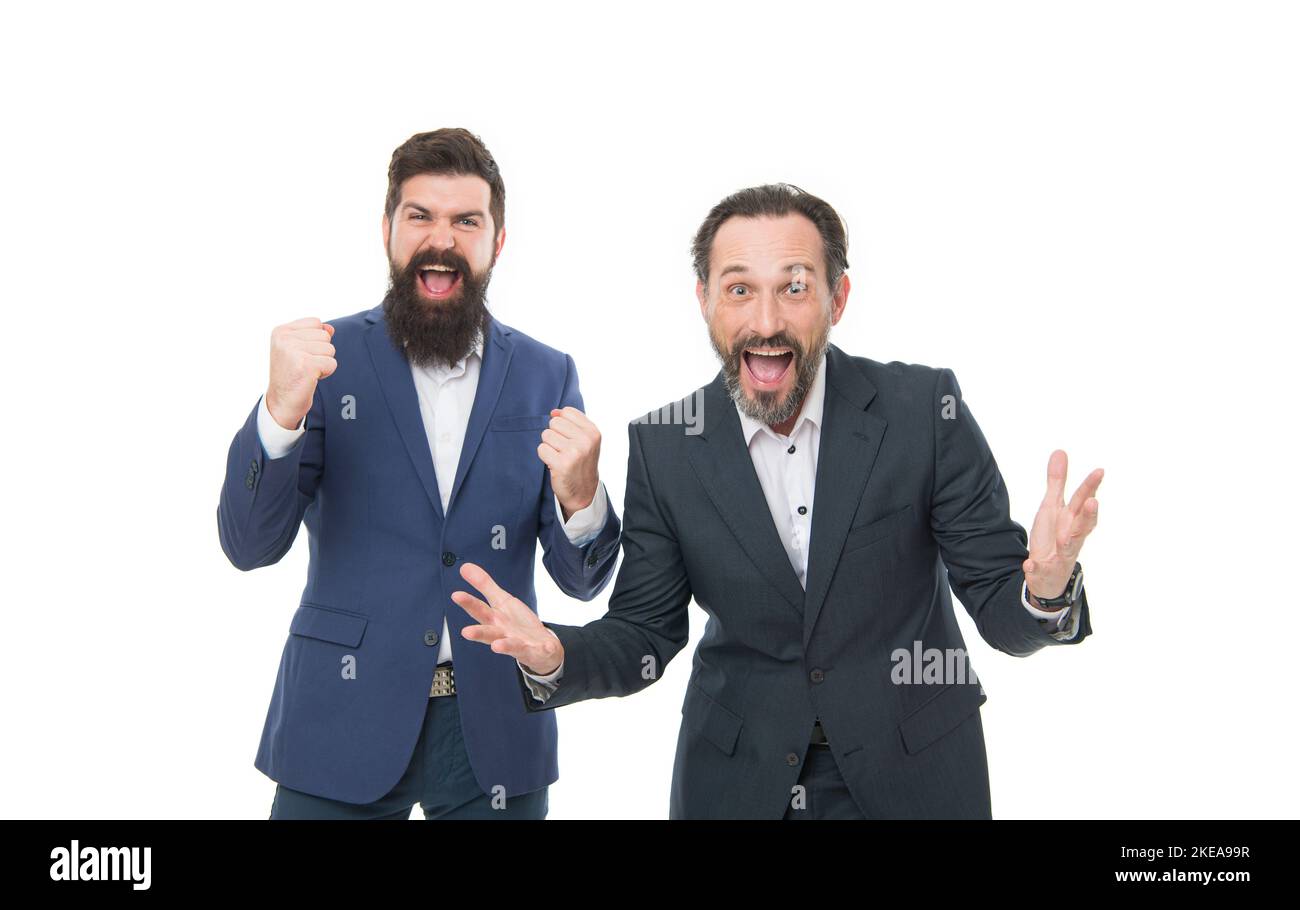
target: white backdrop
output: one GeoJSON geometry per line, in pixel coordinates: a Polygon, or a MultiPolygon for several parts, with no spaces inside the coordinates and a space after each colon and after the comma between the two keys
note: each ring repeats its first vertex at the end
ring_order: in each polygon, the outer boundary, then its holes
{"type": "MultiPolygon", "coordinates": [[[[371,4],[348,14],[319,4],[46,4],[1,14],[4,349],[3,672],[0,814],[7,817],[266,817],[275,785],[252,766],[282,646],[306,576],[306,531],[279,565],[241,574],[221,554],[214,517],[228,444],[266,383],[269,329],[298,316],[338,317],[377,305],[388,279],[379,230],[390,152],[412,133],[457,124],[480,134],[504,169],[507,239],[488,297],[496,316],[575,357],[589,414],[603,430],[602,476],[621,511],[629,419],[706,384],[718,370],[694,298],[687,244],[711,204],[738,187],[784,179],[829,199],[849,223],[852,294],[831,340],[851,354],[951,367],[1003,470],[1017,521],[1031,523],[1054,447],[1070,453],[1069,493],[1092,467],[1104,466],[1099,527],[1083,550],[1095,634],[1084,644],[1015,659],[987,647],[958,605],[962,629],[989,699],[983,708],[995,817],[1297,817],[1295,682],[1284,644],[1297,603],[1288,547],[1295,541],[1293,370],[1300,202],[1296,7],[1281,3],[657,3],[635,13],[600,4],[371,4]]],[[[692,642],[645,693],[559,709],[561,779],[551,789],[551,818],[666,818],[679,709],[704,613],[692,605],[692,642]]],[[[613,584],[590,605],[565,599],[538,565],[543,618],[576,624],[602,615],[613,584]]]]}

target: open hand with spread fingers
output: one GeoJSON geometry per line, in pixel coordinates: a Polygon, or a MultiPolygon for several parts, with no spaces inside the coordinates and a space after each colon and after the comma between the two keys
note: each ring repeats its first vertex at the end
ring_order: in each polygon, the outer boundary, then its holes
{"type": "Polygon", "coordinates": [[[1034,520],[1029,539],[1029,556],[1022,564],[1031,598],[1056,598],[1064,592],[1084,542],[1097,523],[1099,503],[1094,496],[1104,474],[1101,468],[1093,470],[1077,489],[1068,505],[1063,501],[1067,470],[1067,453],[1056,449],[1049,458],[1047,491],[1034,520]]]}
{"type": "Polygon", "coordinates": [[[462,578],[486,597],[487,602],[464,591],[452,592],[451,599],[479,623],[465,627],[462,632],[464,638],[485,643],[495,652],[512,656],[532,674],[546,677],[563,663],[563,646],[553,632],[544,626],[536,614],[524,603],[497,585],[487,572],[475,564],[466,562],[460,569],[462,578]]]}

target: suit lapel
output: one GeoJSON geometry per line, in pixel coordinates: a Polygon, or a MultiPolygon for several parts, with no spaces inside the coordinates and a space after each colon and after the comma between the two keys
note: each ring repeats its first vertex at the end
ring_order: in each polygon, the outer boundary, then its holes
{"type": "Polygon", "coordinates": [[[865,409],[876,394],[875,387],[837,346],[828,345],[825,396],[815,486],[804,611],[804,635],[806,644],[823,605],[847,535],[878,453],[887,424],[882,418],[866,413],[865,409]]]}
{"type": "Polygon", "coordinates": [[[513,351],[513,343],[495,319],[490,319],[487,331],[477,387],[448,506],[449,511],[454,506],[468,469],[476,454],[497,404],[507,374],[513,351]]]}
{"type": "Polygon", "coordinates": [[[382,304],[367,313],[366,341],[376,373],[388,407],[410,458],[433,507],[441,519],[445,519],[431,453],[422,420],[418,398],[408,362],[391,339],[383,316],[382,304]]]}
{"type": "Polygon", "coordinates": [[[736,539],[752,561],[775,588],[799,611],[803,610],[804,592],[777,532],[745,441],[739,418],[720,372],[705,389],[704,408],[704,429],[688,448],[691,463],[709,497],[736,539]]]}

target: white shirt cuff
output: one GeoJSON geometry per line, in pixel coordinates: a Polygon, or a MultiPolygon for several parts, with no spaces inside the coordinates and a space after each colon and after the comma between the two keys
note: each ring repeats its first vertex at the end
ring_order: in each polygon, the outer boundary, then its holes
{"type": "Polygon", "coordinates": [[[545,702],[558,686],[558,681],[563,671],[563,663],[552,673],[545,676],[537,676],[531,673],[520,663],[516,662],[533,697],[536,701],[545,702]]]}
{"type": "Polygon", "coordinates": [[[274,460],[285,456],[305,431],[305,415],[296,430],[289,430],[277,423],[270,413],[263,396],[259,403],[257,422],[258,435],[268,458],[274,460]]]}
{"type": "MultiPolygon", "coordinates": [[[[581,547],[598,537],[606,522],[608,507],[608,498],[602,481],[591,503],[586,507],[576,512],[562,525],[566,536],[574,546],[581,547]]],[[[555,514],[562,519],[563,512],[556,496],[555,501],[555,514]]]]}
{"type": "Polygon", "coordinates": [[[524,675],[530,679],[553,686],[557,683],[563,672],[563,662],[552,673],[542,676],[534,674],[517,661],[517,663],[524,675]]]}

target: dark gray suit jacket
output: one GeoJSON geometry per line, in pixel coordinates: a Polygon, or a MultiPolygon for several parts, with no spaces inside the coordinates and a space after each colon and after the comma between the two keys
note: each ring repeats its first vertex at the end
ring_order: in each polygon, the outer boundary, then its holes
{"type": "Polygon", "coordinates": [[[692,598],[709,614],[688,682],[674,768],[670,812],[672,818],[781,818],[791,800],[815,719],[820,718],[851,795],[870,818],[991,818],[987,761],[979,708],[987,697],[973,674],[954,614],[949,585],[991,647],[1025,657],[1046,646],[1080,643],[1091,632],[1085,596],[1073,640],[1061,641],[1020,602],[1027,534],[1009,515],[1008,494],[994,458],[949,369],[851,357],[832,344],[829,350],[805,592],[778,537],[721,372],[703,391],[703,433],[643,418],[629,425],[630,446],[620,567],[606,616],[583,627],[547,623],[565,646],[564,671],[554,694],[540,703],[519,680],[528,711],[548,710],[585,699],[628,695],[653,683],[688,640],[687,606],[692,598]],[[965,683],[952,673],[936,682],[897,681],[898,649],[915,653],[936,648],[950,670],[966,671],[965,683]]]}

